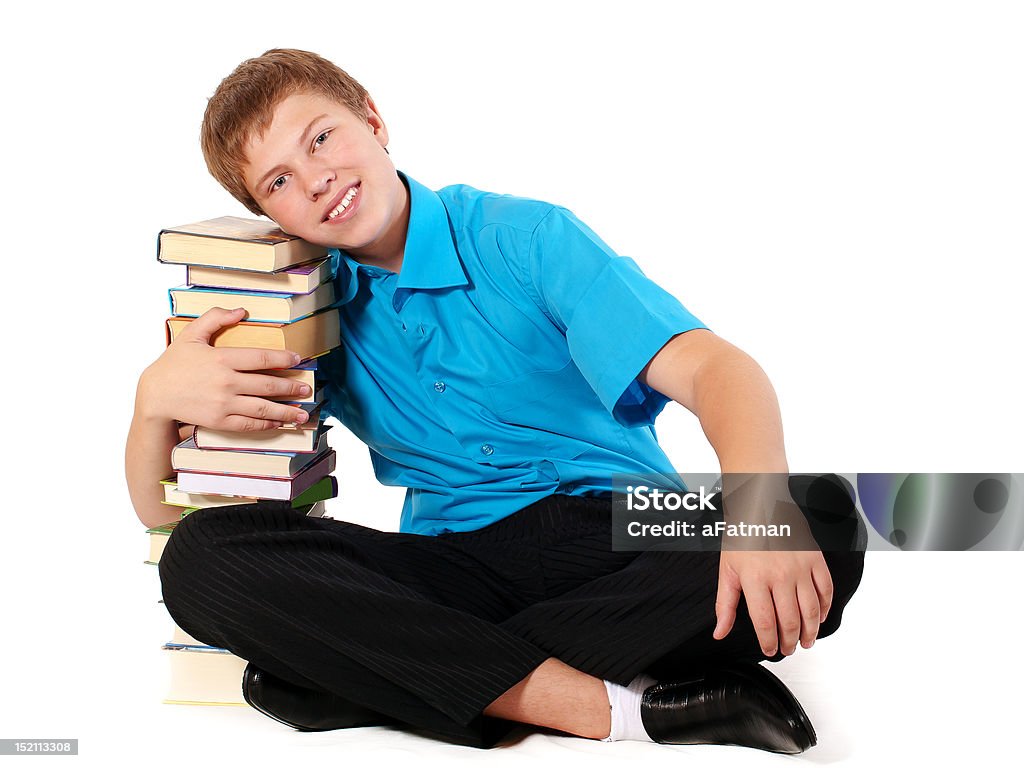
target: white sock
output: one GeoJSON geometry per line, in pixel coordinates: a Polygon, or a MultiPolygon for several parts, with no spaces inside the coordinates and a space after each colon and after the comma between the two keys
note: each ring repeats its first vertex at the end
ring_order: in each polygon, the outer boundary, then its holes
{"type": "Polygon", "coordinates": [[[611,727],[609,736],[601,741],[607,742],[624,740],[653,741],[644,728],[641,717],[641,707],[642,695],[647,688],[657,683],[655,679],[641,673],[627,687],[603,680],[607,691],[611,713],[611,727]]]}

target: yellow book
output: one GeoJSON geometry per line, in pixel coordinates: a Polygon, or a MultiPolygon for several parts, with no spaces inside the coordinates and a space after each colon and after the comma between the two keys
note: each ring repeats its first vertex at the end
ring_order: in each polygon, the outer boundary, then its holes
{"type": "Polygon", "coordinates": [[[242,695],[241,681],[247,662],[225,650],[206,647],[177,647],[166,644],[163,649],[170,663],[170,684],[164,703],[173,704],[185,704],[247,706],[242,695]]]}
{"type": "Polygon", "coordinates": [[[207,266],[270,273],[281,271],[297,265],[323,258],[327,253],[326,247],[312,244],[286,233],[270,221],[230,217],[212,219],[162,230],[159,235],[157,257],[163,263],[207,266]]]}
{"type": "MultiPolygon", "coordinates": [[[[307,317],[292,323],[266,323],[244,322],[223,329],[213,337],[212,344],[216,347],[260,348],[295,352],[305,359],[318,356],[340,345],[340,323],[337,310],[331,309],[307,317]]],[[[172,317],[167,320],[168,343],[172,343],[192,322],[194,318],[172,317]]]]}

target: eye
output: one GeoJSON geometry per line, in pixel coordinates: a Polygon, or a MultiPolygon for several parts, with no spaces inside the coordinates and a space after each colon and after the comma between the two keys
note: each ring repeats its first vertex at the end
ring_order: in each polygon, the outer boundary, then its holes
{"type": "Polygon", "coordinates": [[[324,144],[327,138],[331,131],[324,131],[315,138],[314,143],[314,148],[321,146],[324,144]]]}
{"type": "Polygon", "coordinates": [[[269,192],[273,192],[282,188],[286,179],[284,175],[278,177],[271,183],[269,192]]]}

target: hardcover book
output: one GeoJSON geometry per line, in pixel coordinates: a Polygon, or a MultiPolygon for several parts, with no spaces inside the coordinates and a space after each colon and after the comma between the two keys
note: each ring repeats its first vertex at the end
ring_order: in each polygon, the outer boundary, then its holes
{"type": "Polygon", "coordinates": [[[314,245],[288,234],[269,221],[229,217],[221,217],[162,230],[158,239],[157,259],[163,263],[211,266],[263,272],[277,272],[299,264],[316,260],[326,256],[326,247],[314,245]]]}
{"type": "MultiPolygon", "coordinates": [[[[238,496],[215,494],[189,493],[180,489],[175,476],[162,481],[165,493],[164,504],[183,508],[182,516],[196,509],[241,504],[257,503],[261,500],[257,497],[238,496]]],[[[291,506],[296,507],[312,504],[336,497],[338,490],[337,479],[331,475],[327,475],[316,482],[310,487],[291,500],[291,506]]]]}
{"type": "Polygon", "coordinates": [[[224,289],[182,286],[170,289],[169,294],[172,315],[182,317],[197,317],[214,307],[230,309],[243,308],[248,312],[247,321],[254,322],[290,323],[330,306],[334,301],[334,283],[324,283],[308,294],[261,293],[224,289]]]}
{"type": "Polygon", "coordinates": [[[193,440],[197,448],[201,450],[254,451],[288,452],[309,453],[316,450],[316,444],[319,437],[319,423],[316,418],[302,424],[292,425],[284,425],[278,428],[253,432],[243,432],[211,429],[204,427],[195,427],[193,431],[193,440]]]}
{"type": "Polygon", "coordinates": [[[172,521],[172,522],[152,528],[147,529],[150,548],[149,555],[144,563],[154,565],[158,564],[167,542],[171,534],[179,521],[172,521]]]}
{"type": "Polygon", "coordinates": [[[248,476],[186,471],[179,471],[178,476],[178,490],[188,493],[221,494],[256,497],[261,499],[282,500],[290,500],[295,498],[334,470],[336,463],[336,455],[334,449],[328,449],[306,467],[290,478],[272,478],[261,476],[248,476]]]}
{"type": "Polygon", "coordinates": [[[244,504],[256,501],[252,498],[211,494],[191,494],[180,491],[177,485],[176,476],[160,481],[164,488],[164,497],[163,504],[186,508],[202,508],[244,504]]]}
{"type": "MultiPolygon", "coordinates": [[[[326,352],[340,344],[340,326],[337,310],[330,309],[288,324],[243,322],[223,329],[213,337],[212,344],[216,347],[260,348],[292,351],[304,358],[315,357],[326,352]]],[[[171,317],[167,320],[168,345],[192,322],[192,318],[171,317]]]]}
{"type": "Polygon", "coordinates": [[[224,649],[201,645],[197,646],[179,645],[168,643],[162,648],[170,662],[170,680],[167,697],[164,702],[170,704],[197,704],[247,706],[242,695],[241,679],[247,662],[224,649]]]}
{"type": "Polygon", "coordinates": [[[280,478],[290,478],[315,459],[319,454],[329,449],[325,434],[329,427],[324,427],[317,432],[313,450],[309,452],[287,452],[220,450],[206,450],[198,448],[193,437],[186,439],[172,449],[171,458],[172,467],[180,473],[182,470],[280,478]]]}
{"type": "Polygon", "coordinates": [[[305,294],[311,292],[319,285],[330,279],[330,259],[322,259],[317,261],[293,267],[280,272],[272,273],[192,265],[187,266],[187,284],[193,286],[297,294],[305,294]]]}

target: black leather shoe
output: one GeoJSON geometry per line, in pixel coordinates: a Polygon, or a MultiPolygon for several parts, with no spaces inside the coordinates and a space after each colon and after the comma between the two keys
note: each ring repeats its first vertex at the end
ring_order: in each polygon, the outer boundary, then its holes
{"type": "Polygon", "coordinates": [[[391,724],[395,722],[385,716],[350,702],[329,692],[300,687],[269,674],[249,663],[244,670],[242,681],[243,698],[251,707],[273,719],[302,731],[320,731],[391,724]]]}
{"type": "Polygon", "coordinates": [[[798,754],[816,744],[816,734],[803,708],[785,685],[763,666],[754,663],[702,669],[687,680],[655,684],[643,693],[641,708],[642,723],[649,736],[658,743],[739,745],[785,754],[798,754]]]}

